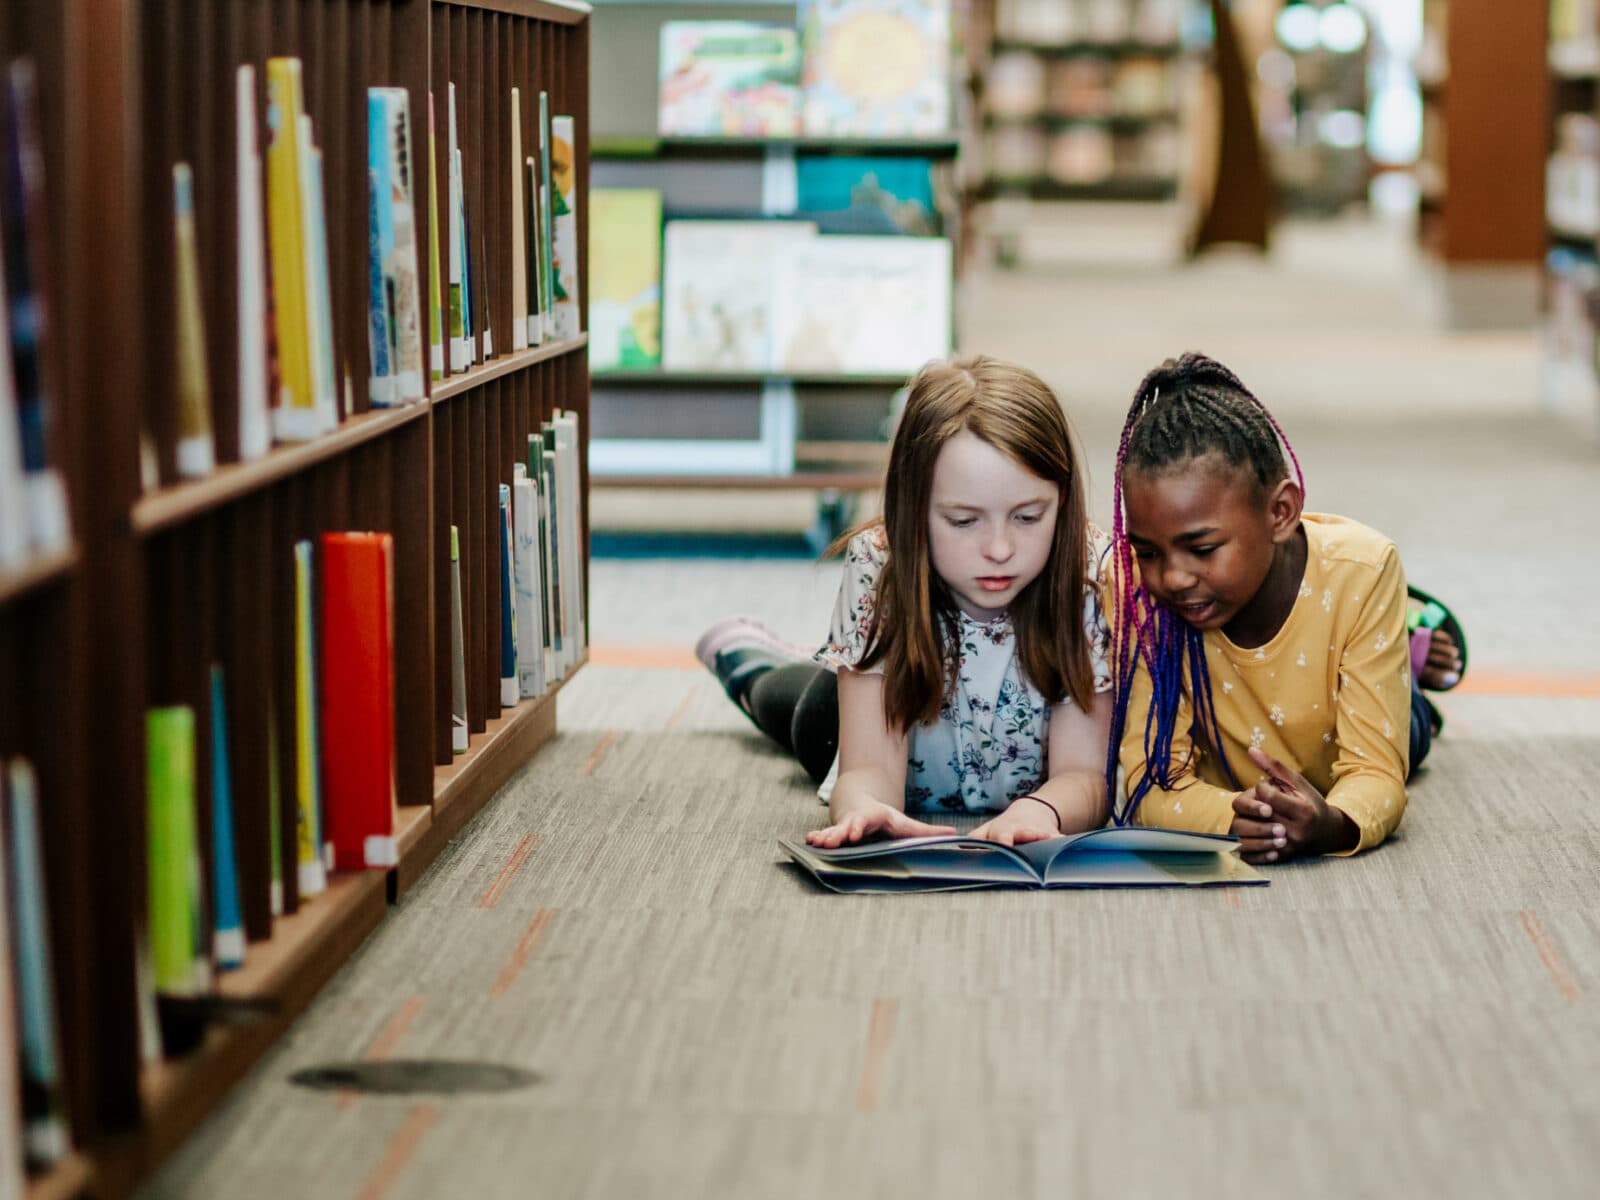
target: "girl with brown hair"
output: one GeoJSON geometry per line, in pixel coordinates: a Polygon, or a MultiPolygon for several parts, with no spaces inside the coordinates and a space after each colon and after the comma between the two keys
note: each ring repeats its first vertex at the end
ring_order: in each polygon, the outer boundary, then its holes
{"type": "Polygon", "coordinates": [[[756,724],[797,755],[815,778],[832,763],[820,793],[830,802],[831,824],[807,836],[814,845],[835,846],[873,835],[902,837],[954,832],[910,814],[988,814],[975,834],[1010,845],[1101,826],[1109,812],[1103,773],[1111,712],[1106,628],[1099,596],[1098,566],[1108,542],[1087,520],[1083,481],[1065,414],[1049,386],[1025,368],[980,356],[927,366],[913,379],[889,457],[884,515],[847,536],[844,573],[828,639],[811,664],[791,661],[783,645],[748,619],[719,622],[701,639],[697,652],[756,724]]]}

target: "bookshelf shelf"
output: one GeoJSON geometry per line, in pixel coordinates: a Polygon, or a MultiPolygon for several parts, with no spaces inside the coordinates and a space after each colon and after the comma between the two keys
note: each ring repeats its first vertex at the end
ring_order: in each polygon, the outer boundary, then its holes
{"type": "Polygon", "coordinates": [[[1014,52],[1030,53],[1044,57],[1142,57],[1175,58],[1185,53],[1182,45],[1177,43],[1146,43],[1134,41],[1104,42],[1075,41],[1053,44],[1001,38],[994,41],[993,46],[995,53],[1014,52]]]}
{"type": "Polygon", "coordinates": [[[802,491],[806,490],[871,491],[882,487],[883,473],[857,470],[825,471],[796,471],[785,475],[677,475],[673,474],[595,475],[591,481],[592,488],[639,489],[775,490],[802,491]]]}
{"type": "Polygon", "coordinates": [[[1177,179],[1130,179],[1091,184],[1071,184],[1045,178],[1021,180],[995,179],[985,182],[981,193],[987,198],[1011,195],[1046,200],[1129,202],[1161,202],[1176,199],[1179,186],[1177,179]]]}
{"type": "Polygon", "coordinates": [[[535,365],[586,349],[589,335],[584,333],[576,337],[561,340],[496,358],[458,375],[452,375],[433,383],[431,400],[436,404],[471,391],[493,380],[535,365]]]}
{"type": "Polygon", "coordinates": [[[592,14],[592,5],[581,0],[432,0],[437,5],[464,8],[474,8],[492,12],[569,25],[577,24],[592,14]]]}
{"type": "Polygon", "coordinates": [[[770,383],[791,383],[795,385],[893,387],[903,386],[911,376],[904,373],[804,373],[717,371],[686,371],[658,370],[654,371],[603,371],[592,374],[593,382],[610,387],[643,386],[759,386],[770,383]]]}
{"type": "Polygon", "coordinates": [[[50,554],[36,556],[21,567],[8,571],[0,570],[0,608],[70,577],[80,564],[80,554],[75,546],[50,554]]]}
{"type": "Polygon", "coordinates": [[[1136,131],[1156,125],[1177,123],[1183,117],[1175,109],[1165,111],[1140,114],[1073,115],[1045,113],[1022,115],[989,114],[985,118],[985,124],[990,127],[1041,126],[1049,128],[1069,128],[1079,126],[1101,127],[1113,130],[1136,131]]]}
{"type": "Polygon", "coordinates": [[[28,1179],[23,1200],[76,1200],[90,1193],[93,1179],[93,1170],[90,1161],[79,1154],[69,1154],[54,1166],[49,1173],[28,1179]]]}
{"type": "Polygon", "coordinates": [[[166,530],[345,453],[427,416],[427,405],[419,403],[397,408],[376,410],[349,418],[332,432],[313,441],[275,449],[259,460],[222,466],[206,478],[161,489],[142,497],[134,506],[131,521],[134,532],[142,537],[166,530]]]}
{"type": "Polygon", "coordinates": [[[655,136],[641,135],[634,137],[611,137],[596,142],[592,152],[595,160],[624,160],[711,157],[760,157],[770,150],[792,150],[800,154],[880,156],[884,157],[955,158],[961,144],[955,135],[929,138],[857,138],[822,136],[772,137],[655,136]]]}

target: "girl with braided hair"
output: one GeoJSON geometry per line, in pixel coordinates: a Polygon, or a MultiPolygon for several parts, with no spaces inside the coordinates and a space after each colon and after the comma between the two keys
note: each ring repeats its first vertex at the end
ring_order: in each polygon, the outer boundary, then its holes
{"type": "Polygon", "coordinates": [[[1116,821],[1239,836],[1246,861],[1269,864],[1307,855],[1352,853],[1381,843],[1399,823],[1406,803],[1406,781],[1424,757],[1439,721],[1420,689],[1453,687],[1465,665],[1459,626],[1422,631],[1413,657],[1405,575],[1394,542],[1352,519],[1303,511],[1305,488],[1297,458],[1274,418],[1230,370],[1204,355],[1185,354],[1146,375],[1127,417],[1118,449],[1112,563],[1107,575],[1116,701],[1105,773],[1113,795],[1120,764],[1127,794],[1116,821]]]}
{"type": "Polygon", "coordinates": [[[744,617],[720,621],[702,637],[696,651],[754,722],[821,778],[837,752],[836,775],[822,781],[832,823],[807,835],[813,845],[834,847],[873,835],[903,837],[955,832],[938,815],[983,814],[987,819],[973,834],[1011,845],[1099,827],[1109,816],[1103,768],[1112,710],[1098,569],[1110,542],[1088,524],[1083,483],[1066,417],[1050,387],[1024,368],[980,356],[926,366],[912,381],[890,452],[883,517],[847,535],[844,573],[827,642],[810,663],[802,663],[768,632],[744,617]]]}

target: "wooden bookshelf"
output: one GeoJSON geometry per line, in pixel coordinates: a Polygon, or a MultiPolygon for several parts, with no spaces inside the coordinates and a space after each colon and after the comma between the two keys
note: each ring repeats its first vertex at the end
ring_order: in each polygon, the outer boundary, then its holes
{"type": "Polygon", "coordinates": [[[25,1200],[73,1200],[90,1194],[93,1177],[92,1163],[83,1155],[71,1153],[55,1165],[48,1174],[29,1178],[25,1190],[25,1200]]]}
{"type": "MultiPolygon", "coordinates": [[[[39,772],[65,1091],[77,1154],[27,1191],[32,1196],[128,1196],[220,1101],[385,917],[387,898],[416,879],[454,835],[554,733],[557,689],[501,712],[498,683],[499,544],[488,539],[520,445],[559,409],[578,412],[584,463],[590,414],[585,332],[523,352],[511,350],[511,230],[509,89],[520,88],[524,147],[536,147],[538,91],[549,92],[551,113],[575,118],[580,297],[587,297],[590,7],[558,0],[24,0],[0,22],[0,60],[26,53],[37,61],[51,210],[49,295],[54,329],[97,329],[92,344],[56,336],[47,345],[55,402],[52,448],[70,495],[74,548],[0,577],[0,755],[26,754],[39,772]],[[293,728],[293,543],[351,527],[388,531],[394,540],[394,668],[399,867],[338,876],[315,898],[297,894],[293,784],[274,817],[267,781],[294,779],[293,738],[267,734],[293,728]],[[234,66],[257,65],[259,143],[266,147],[264,61],[282,54],[302,58],[305,102],[322,153],[333,334],[343,420],[326,436],[239,461],[234,66]],[[218,995],[270,1005],[257,1021],[212,1024],[195,1051],[147,1068],[140,1054],[134,932],[145,919],[145,712],[155,705],[186,704],[208,715],[210,664],[225,666],[236,846],[248,954],[243,969],[218,976],[218,995]],[[470,306],[480,319],[473,369],[432,382],[422,403],[378,409],[368,399],[366,88],[398,85],[409,92],[422,288],[446,289],[428,274],[427,98],[436,95],[435,169],[445,189],[445,83],[456,81],[465,204],[474,240],[470,306]],[[181,160],[193,169],[217,469],[200,480],[177,476],[171,164],[181,160]],[[461,527],[473,751],[450,755],[449,525],[461,527]],[[138,447],[151,444],[160,480],[144,489],[138,447]],[[283,913],[271,910],[273,868],[283,883],[283,913]],[[272,862],[274,819],[283,859],[272,862]]],[[[210,770],[195,772],[204,878],[210,877],[210,770]]],[[[196,758],[210,763],[209,719],[196,720],[196,758]]]]}

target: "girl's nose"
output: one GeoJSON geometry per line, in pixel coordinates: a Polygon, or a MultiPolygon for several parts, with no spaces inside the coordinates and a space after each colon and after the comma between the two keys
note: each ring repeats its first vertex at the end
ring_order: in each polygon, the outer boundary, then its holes
{"type": "Polygon", "coordinates": [[[1178,567],[1169,566],[1163,569],[1161,580],[1163,588],[1169,595],[1178,595],[1188,590],[1196,581],[1195,575],[1191,572],[1178,567]]]}
{"type": "Polygon", "coordinates": [[[1008,530],[1000,529],[987,540],[984,552],[986,557],[993,562],[1002,563],[1008,560],[1014,552],[1013,543],[1008,530]]]}

